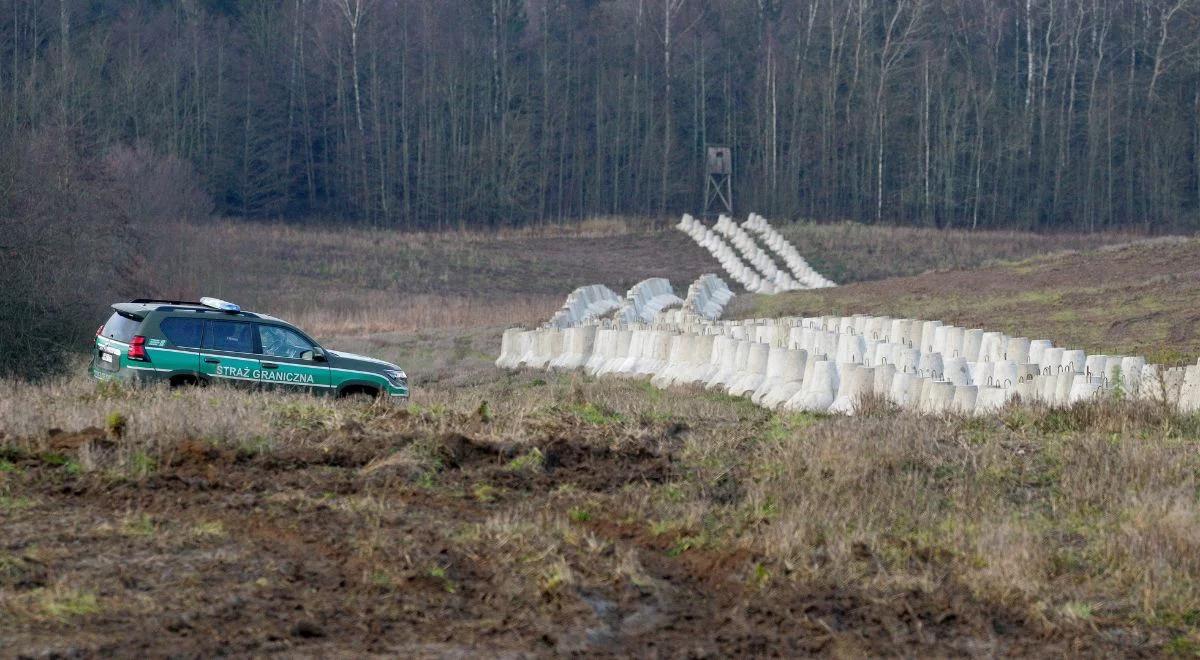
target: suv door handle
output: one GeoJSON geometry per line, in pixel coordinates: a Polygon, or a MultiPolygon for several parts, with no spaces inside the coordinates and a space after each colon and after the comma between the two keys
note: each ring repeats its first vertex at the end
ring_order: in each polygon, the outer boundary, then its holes
{"type": "Polygon", "coordinates": [[[215,358],[206,358],[203,360],[207,363],[212,364],[219,364],[220,362],[221,361],[215,358]]]}
{"type": "Polygon", "coordinates": [[[265,369],[277,369],[279,364],[269,362],[261,362],[261,367],[265,369]]]}

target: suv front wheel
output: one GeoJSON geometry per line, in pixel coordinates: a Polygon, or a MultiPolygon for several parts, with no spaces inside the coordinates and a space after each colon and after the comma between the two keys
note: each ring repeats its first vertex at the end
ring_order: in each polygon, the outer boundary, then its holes
{"type": "Polygon", "coordinates": [[[380,392],[378,389],[367,386],[359,385],[353,385],[345,388],[338,393],[338,398],[345,398],[365,402],[370,402],[379,398],[380,392]]]}

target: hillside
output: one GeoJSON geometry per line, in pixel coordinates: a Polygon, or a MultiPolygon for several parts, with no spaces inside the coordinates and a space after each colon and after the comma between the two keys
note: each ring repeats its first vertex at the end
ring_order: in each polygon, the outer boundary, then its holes
{"type": "MultiPolygon", "coordinates": [[[[356,254],[326,262],[268,259],[231,249],[229,258],[260,270],[226,273],[236,290],[268,299],[263,277],[275,271],[291,306],[343,296],[347,309],[408,280],[432,292],[428,307],[387,329],[358,323],[392,316],[347,316],[325,326],[322,343],[398,362],[413,375],[414,399],[402,407],[219,387],[180,390],[101,387],[78,374],[37,384],[0,380],[0,652],[18,655],[232,654],[458,656],[486,654],[593,655],[1158,655],[1200,650],[1196,603],[1200,601],[1199,419],[1144,402],[1102,401],[1062,409],[1012,408],[978,418],[920,416],[880,405],[853,417],[769,411],[738,398],[694,388],[659,390],[642,381],[539,371],[505,372],[493,367],[503,321],[477,308],[449,317],[436,309],[471,293],[427,266],[473,253],[479,273],[456,261],[460,281],[551,301],[550,285],[515,276],[530,240],[549,255],[539,267],[567,278],[631,277],[630,268],[678,276],[710,267],[701,254],[642,262],[678,241],[671,232],[602,236],[529,236],[487,240],[350,235],[356,254]],[[388,261],[388,252],[423,256],[388,261]]],[[[1179,341],[1194,302],[1196,241],[1168,241],[860,283],[817,292],[743,298],[743,314],[863,311],[902,313],[1077,341],[1194,354],[1194,335],[1179,341]],[[1106,319],[1100,330],[1073,327],[1065,318],[1106,319]]],[[[334,235],[278,229],[275,238],[296,246],[293,256],[323,253],[334,235]]],[[[851,245],[827,258],[862,263],[851,245]]]]}
{"type": "Polygon", "coordinates": [[[1184,363],[1200,358],[1200,240],[1164,239],[1042,256],[966,270],[945,270],[820,290],[742,299],[737,312],[747,317],[762,316],[867,313],[905,318],[935,319],[967,327],[977,327],[1033,338],[1047,338],[1062,346],[1077,346],[1090,352],[1143,355],[1155,362],[1184,363]]]}

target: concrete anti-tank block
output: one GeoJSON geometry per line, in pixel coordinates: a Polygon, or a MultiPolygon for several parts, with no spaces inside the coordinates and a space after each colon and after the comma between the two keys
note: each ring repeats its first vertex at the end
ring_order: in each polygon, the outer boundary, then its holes
{"type": "Polygon", "coordinates": [[[769,344],[756,342],[749,345],[747,363],[728,390],[732,396],[746,396],[752,394],[762,383],[765,378],[770,348],[769,344]]]}
{"type": "Polygon", "coordinates": [[[956,385],[954,389],[954,395],[951,408],[956,413],[970,416],[975,414],[978,391],[978,387],[974,385],[956,385]]]}
{"type": "Polygon", "coordinates": [[[776,385],[771,388],[761,399],[759,403],[765,407],[774,408],[781,406],[792,398],[801,390],[808,357],[805,351],[797,349],[786,349],[783,357],[784,367],[776,385]]]}
{"type": "Polygon", "coordinates": [[[785,404],[784,408],[814,412],[825,412],[834,401],[839,384],[836,364],[827,360],[820,360],[813,363],[811,374],[806,377],[804,384],[799,393],[785,404]]]}

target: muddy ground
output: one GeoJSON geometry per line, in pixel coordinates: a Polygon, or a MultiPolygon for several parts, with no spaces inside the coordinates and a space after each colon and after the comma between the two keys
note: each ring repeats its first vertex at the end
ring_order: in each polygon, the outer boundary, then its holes
{"type": "MultiPolygon", "coordinates": [[[[460,418],[452,431],[427,430],[366,433],[355,423],[267,450],[221,448],[202,440],[186,440],[166,449],[161,465],[139,479],[70,470],[82,453],[95,459],[119,443],[100,430],[40,437],[27,451],[5,450],[3,535],[0,539],[0,592],[5,593],[0,655],[37,657],[385,654],[408,657],[543,656],[570,654],[673,657],[839,655],[1137,654],[1146,640],[1123,630],[1054,629],[978,601],[951,581],[931,592],[865,593],[827,583],[760,580],[758,558],[744,549],[681,549],[679,533],[653,533],[623,507],[630,490],[678,479],[685,468],[677,453],[690,429],[678,422],[649,422],[636,434],[613,438],[558,425],[536,431],[535,452],[484,439],[486,422],[460,418]],[[538,455],[538,470],[520,469],[521,456],[538,455]],[[539,540],[541,526],[557,529],[549,546],[539,540]]],[[[714,498],[739,498],[736,484],[712,492],[714,498]]]]}

